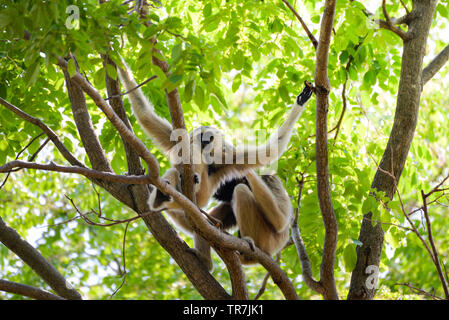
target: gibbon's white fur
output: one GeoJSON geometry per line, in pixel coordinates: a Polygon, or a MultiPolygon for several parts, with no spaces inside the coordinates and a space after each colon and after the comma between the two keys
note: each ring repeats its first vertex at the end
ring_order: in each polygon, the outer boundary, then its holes
{"type": "MultiPolygon", "coordinates": [[[[163,178],[181,191],[182,178],[180,174],[183,163],[179,163],[179,152],[184,151],[192,165],[195,176],[195,192],[197,205],[201,208],[205,207],[223,181],[225,186],[231,184],[224,193],[227,201],[220,200],[220,205],[212,210],[211,215],[218,216],[220,220],[230,219],[235,215],[239,229],[244,237],[249,237],[262,249],[271,254],[284,245],[284,239],[288,237],[288,226],[291,215],[290,199],[278,178],[269,179],[258,175],[253,171],[279,159],[286,149],[296,122],[304,110],[306,104],[313,92],[311,86],[307,84],[295,101],[287,118],[277,131],[262,146],[236,147],[225,141],[222,133],[215,128],[204,126],[193,130],[183,144],[178,144],[177,134],[182,135],[188,133],[176,133],[169,122],[156,114],[152,104],[148,101],[139,88],[132,91],[128,94],[133,112],[145,131],[170,159],[173,167],[164,174],[163,178]],[[242,176],[248,183],[236,183],[242,176]],[[276,242],[274,238],[283,240],[276,242]]],[[[153,187],[149,200],[150,208],[155,211],[165,209],[175,223],[185,231],[192,233],[192,229],[187,220],[181,207],[169,197],[153,187]]],[[[200,255],[211,270],[210,249],[206,241],[194,234],[195,247],[200,251],[200,255]]],[[[119,76],[127,92],[138,86],[128,68],[124,70],[119,68],[119,76]]]]}

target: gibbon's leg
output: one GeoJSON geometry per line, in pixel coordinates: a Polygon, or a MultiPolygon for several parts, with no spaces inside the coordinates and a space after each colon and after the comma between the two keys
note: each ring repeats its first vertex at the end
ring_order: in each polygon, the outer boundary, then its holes
{"type": "Polygon", "coordinates": [[[125,70],[118,68],[119,77],[127,92],[132,90],[128,95],[133,112],[135,115],[141,126],[157,145],[159,145],[166,154],[176,143],[175,141],[171,141],[170,138],[173,129],[171,125],[167,120],[160,117],[154,112],[154,108],[153,106],[144,95],[140,88],[135,89],[137,85],[129,69],[123,60],[122,60],[125,70]]]}
{"type": "Polygon", "coordinates": [[[249,238],[253,240],[255,244],[263,250],[263,246],[262,244],[264,235],[268,235],[271,231],[264,220],[261,214],[259,206],[251,190],[244,184],[239,184],[235,187],[232,202],[232,208],[235,215],[240,234],[244,239],[249,238]]]}
{"type": "MultiPolygon", "coordinates": [[[[235,218],[230,203],[222,202],[217,206],[212,209],[209,213],[209,215],[220,221],[224,229],[227,230],[232,227],[236,224],[235,218]]],[[[194,248],[189,251],[198,256],[203,262],[207,267],[209,271],[213,271],[213,265],[211,255],[211,250],[209,243],[202,237],[198,234],[194,232],[194,248]]]]}
{"type": "Polygon", "coordinates": [[[273,179],[271,189],[267,185],[267,183],[263,181],[261,177],[251,170],[248,173],[246,177],[250,185],[252,193],[256,202],[259,206],[266,222],[272,226],[276,232],[282,232],[289,224],[291,216],[291,206],[289,197],[281,183],[277,179],[276,177],[269,177],[266,179],[273,179]],[[274,185],[278,183],[280,184],[278,186],[274,185]]]}

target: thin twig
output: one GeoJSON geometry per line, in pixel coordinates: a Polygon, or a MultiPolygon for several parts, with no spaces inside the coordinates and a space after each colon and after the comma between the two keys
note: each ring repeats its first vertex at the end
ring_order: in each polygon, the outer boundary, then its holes
{"type": "Polygon", "coordinates": [[[64,157],[70,164],[82,167],[85,167],[84,164],[77,160],[64,145],[60,140],[54,131],[44,124],[41,120],[31,116],[2,98],[0,96],[0,103],[8,109],[13,112],[20,117],[30,123],[42,129],[46,134],[52,141],[56,147],[64,157]]]}
{"type": "Polygon", "coordinates": [[[410,11],[409,10],[403,1],[404,0],[400,0],[400,2],[406,11],[407,14],[410,14],[410,11]]]}
{"type": "MultiPolygon", "coordinates": [[[[15,158],[15,160],[18,160],[22,153],[36,140],[44,134],[43,132],[42,132],[31,140],[27,145],[18,152],[15,158]]],[[[9,171],[8,171],[6,176],[3,182],[0,186],[0,191],[6,183],[9,177],[11,172],[21,170],[19,169],[13,170],[13,169],[9,171]]]]}
{"type": "Polygon", "coordinates": [[[396,285],[405,286],[411,289],[412,291],[421,295],[427,296],[437,300],[445,300],[441,297],[437,296],[422,289],[416,287],[408,283],[398,283],[394,285],[396,285]]]}
{"type": "MultiPolygon", "coordinates": [[[[254,300],[258,300],[262,295],[265,292],[268,280],[270,278],[270,274],[271,273],[267,272],[264,277],[262,284],[257,293],[255,297],[254,296],[254,300]]],[[[281,255],[282,254],[278,253],[275,260],[278,264],[279,263],[281,256],[281,255]]]]}
{"type": "Polygon", "coordinates": [[[424,214],[426,221],[428,237],[429,242],[430,242],[433,254],[433,261],[436,267],[445,295],[446,299],[449,299],[449,293],[448,286],[444,277],[444,275],[442,271],[438,251],[437,251],[433,237],[430,218],[429,217],[427,205],[426,200],[427,198],[424,192],[421,189],[421,193],[423,202],[423,208],[424,214]]]}
{"type": "Polygon", "coordinates": [[[378,21],[380,26],[391,31],[399,36],[404,41],[408,39],[409,35],[399,27],[395,26],[390,17],[386,9],[386,0],[382,0],[382,10],[385,17],[386,21],[380,20],[378,21]]]}
{"type": "Polygon", "coordinates": [[[284,0],[283,1],[287,7],[291,10],[301,24],[306,33],[313,45],[315,49],[316,49],[318,45],[318,41],[317,40],[308,28],[307,26],[301,17],[294,8],[288,1],[284,0]]]}
{"type": "Polygon", "coordinates": [[[126,237],[128,228],[131,221],[128,221],[125,227],[125,228],[122,245],[122,250],[123,268],[123,278],[121,283],[117,289],[111,294],[110,299],[119,291],[124,284],[126,280],[127,273],[126,268],[126,257],[125,253],[126,243],[126,237]]]}
{"type": "Polygon", "coordinates": [[[157,78],[157,75],[155,75],[151,77],[139,84],[135,87],[123,93],[118,94],[110,96],[104,99],[106,101],[110,100],[111,99],[121,97],[128,94],[141,87],[147,83],[157,78]]]}

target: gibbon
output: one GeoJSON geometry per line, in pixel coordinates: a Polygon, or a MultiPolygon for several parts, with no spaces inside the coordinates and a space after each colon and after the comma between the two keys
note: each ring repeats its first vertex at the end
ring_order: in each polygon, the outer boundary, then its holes
{"type": "MultiPolygon", "coordinates": [[[[182,163],[179,154],[184,162],[186,154],[195,174],[195,190],[196,202],[199,208],[204,208],[222,183],[237,178],[247,178],[248,185],[240,183],[236,184],[228,198],[232,195],[232,201],[223,201],[218,207],[214,208],[214,216],[224,216],[228,219],[234,211],[240,229],[239,220],[244,220],[242,213],[245,206],[263,207],[271,208],[268,201],[261,203],[259,197],[264,195],[265,199],[273,199],[277,197],[278,205],[285,209],[291,204],[288,196],[282,199],[273,190],[282,190],[281,195],[286,195],[285,189],[275,176],[271,182],[277,186],[272,188],[270,183],[255,174],[253,170],[267,165],[279,159],[285,150],[291,137],[296,122],[304,110],[306,104],[313,92],[313,88],[308,82],[296,99],[286,120],[263,146],[235,147],[226,141],[222,133],[213,127],[203,126],[195,129],[178,144],[178,138],[182,137],[185,133],[175,132],[168,121],[156,115],[152,105],[143,94],[132,76],[128,68],[124,69],[119,68],[119,75],[126,91],[130,91],[128,96],[134,113],[141,126],[152,139],[170,159],[173,167],[166,172],[162,177],[179,190],[182,183],[182,163]],[[224,213],[227,209],[228,215],[224,213]],[[273,182],[277,180],[279,184],[273,182]]],[[[192,233],[192,229],[187,220],[181,207],[169,197],[165,195],[153,186],[149,200],[150,208],[155,211],[165,209],[174,222],[185,231],[192,233]]],[[[206,254],[209,245],[199,236],[194,233],[195,248],[211,270],[210,253],[206,254]]],[[[285,225],[281,218],[273,223],[272,216],[276,217],[275,211],[265,209],[265,215],[259,214],[249,215],[248,220],[258,216],[268,220],[264,230],[269,230],[268,223],[272,224],[274,235],[278,225],[285,225]]],[[[265,245],[255,240],[257,246],[266,247],[269,253],[269,242],[273,241],[270,236],[266,235],[267,240],[265,245]]],[[[250,234],[254,237],[263,239],[264,234],[257,236],[252,232],[239,230],[243,235],[250,234]]],[[[226,218],[218,219],[226,226],[226,218]]],[[[287,209],[281,216],[290,216],[287,209]]]]}
{"type": "MultiPolygon", "coordinates": [[[[251,169],[244,177],[234,178],[223,183],[212,197],[220,203],[209,212],[209,216],[220,222],[223,229],[229,230],[237,226],[239,237],[249,242],[250,246],[256,246],[270,255],[275,255],[284,247],[289,238],[289,226],[293,217],[293,212],[289,197],[279,178],[274,175],[258,175],[251,169]]],[[[213,267],[210,250],[210,246],[207,241],[200,237],[194,237],[196,253],[211,271],[213,267]]],[[[193,233],[182,210],[175,209],[166,211],[186,232],[193,233]]],[[[156,189],[152,194],[152,202],[159,210],[167,208],[167,204],[171,199],[156,189]]],[[[173,185],[180,191],[181,185],[181,178],[176,169],[171,169],[167,182],[173,185]]],[[[254,261],[241,254],[241,262],[246,265],[253,264],[254,261]]]]}

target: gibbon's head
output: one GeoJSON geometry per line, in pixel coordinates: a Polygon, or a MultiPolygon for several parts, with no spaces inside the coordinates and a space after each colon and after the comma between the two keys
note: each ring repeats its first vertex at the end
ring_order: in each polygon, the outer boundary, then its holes
{"type": "Polygon", "coordinates": [[[226,144],[223,133],[217,129],[212,127],[206,126],[202,126],[193,130],[190,135],[191,152],[192,158],[192,162],[194,165],[201,164],[205,164],[220,163],[222,159],[222,154],[226,144]]]}

